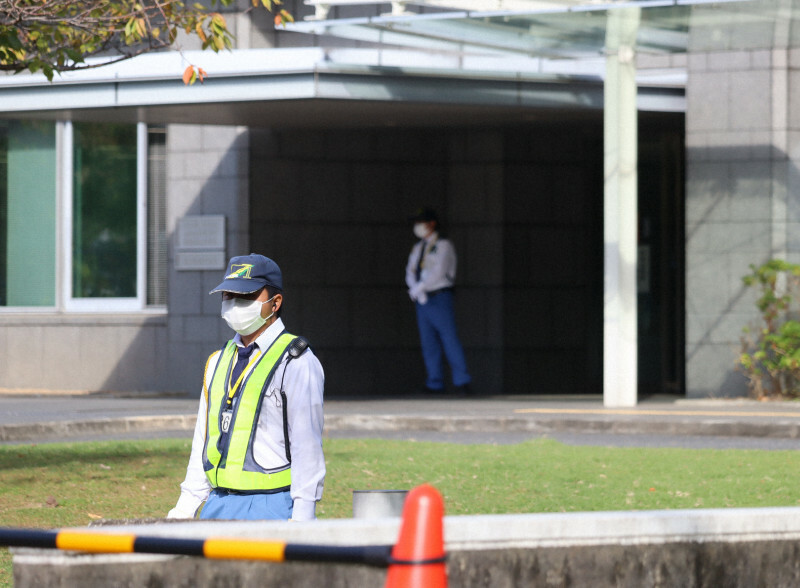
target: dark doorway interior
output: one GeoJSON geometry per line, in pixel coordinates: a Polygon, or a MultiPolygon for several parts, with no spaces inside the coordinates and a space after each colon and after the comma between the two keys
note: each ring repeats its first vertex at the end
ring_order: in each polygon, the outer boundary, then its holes
{"type": "Polygon", "coordinates": [[[520,394],[602,394],[603,304],[603,141],[602,115],[595,113],[578,119],[563,119],[507,131],[505,156],[504,289],[504,370],[506,392],[520,394]]]}
{"type": "Polygon", "coordinates": [[[651,115],[641,118],[639,128],[639,254],[638,275],[639,395],[644,396],[662,393],[673,394],[685,394],[684,374],[684,274],[684,213],[685,191],[684,115],[651,115]]]}
{"type": "MultiPolygon", "coordinates": [[[[602,394],[603,290],[603,132],[600,112],[577,115],[553,115],[512,126],[329,129],[281,131],[251,130],[251,249],[273,256],[283,267],[288,294],[285,315],[289,328],[308,337],[326,368],[326,394],[333,396],[397,396],[418,390],[423,378],[414,314],[403,283],[403,271],[413,239],[406,217],[423,203],[438,208],[459,254],[456,315],[476,388],[491,394],[602,394]]],[[[683,115],[642,115],[640,130],[640,240],[647,262],[640,273],[640,394],[683,391],[683,115]]]]}

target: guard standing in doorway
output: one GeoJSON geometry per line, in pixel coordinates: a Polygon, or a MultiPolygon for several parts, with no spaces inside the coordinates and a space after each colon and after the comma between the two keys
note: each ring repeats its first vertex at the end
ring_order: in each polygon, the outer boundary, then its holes
{"type": "Polygon", "coordinates": [[[470,379],[462,346],[457,333],[453,302],[453,294],[457,260],[454,245],[439,234],[439,223],[437,213],[429,208],[422,208],[412,218],[414,235],[420,240],[412,247],[406,269],[406,281],[409,295],[415,306],[423,358],[427,374],[425,387],[428,392],[442,392],[446,388],[442,362],[442,352],[446,358],[451,370],[452,383],[459,395],[470,394],[470,379]]]}

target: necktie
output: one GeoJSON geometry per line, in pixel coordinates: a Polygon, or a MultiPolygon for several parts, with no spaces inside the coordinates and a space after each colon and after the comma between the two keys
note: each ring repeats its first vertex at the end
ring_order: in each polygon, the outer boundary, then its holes
{"type": "Polygon", "coordinates": [[[232,385],[235,385],[239,377],[247,364],[250,357],[255,347],[255,343],[254,343],[246,347],[237,347],[237,360],[234,366],[231,376],[231,381],[232,385]]]}
{"type": "Polygon", "coordinates": [[[421,244],[420,252],[418,258],[415,273],[415,277],[416,281],[420,281],[421,275],[422,265],[425,253],[426,246],[426,242],[423,240],[421,244]]]}

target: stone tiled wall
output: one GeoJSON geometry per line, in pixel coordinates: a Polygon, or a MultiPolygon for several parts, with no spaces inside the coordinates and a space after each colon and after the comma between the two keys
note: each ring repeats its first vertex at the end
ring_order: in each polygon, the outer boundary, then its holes
{"type": "Polygon", "coordinates": [[[600,393],[602,389],[602,290],[603,270],[602,247],[602,125],[600,120],[588,120],[580,123],[545,125],[525,131],[509,132],[506,148],[504,294],[504,367],[507,391],[555,394],[600,393]]]}
{"type": "Polygon", "coordinates": [[[757,319],[754,290],[744,288],[741,278],[748,273],[750,264],[758,265],[774,257],[800,262],[798,235],[800,216],[797,164],[800,153],[795,147],[797,122],[793,107],[797,94],[797,74],[792,71],[799,57],[797,50],[762,50],[752,51],[694,53],[689,56],[686,129],[687,161],[686,240],[686,384],[688,397],[745,395],[747,383],[734,368],[743,327],[757,319]]]}
{"type": "MultiPolygon", "coordinates": [[[[353,41],[327,35],[313,35],[287,31],[280,26],[276,27],[274,21],[276,10],[269,12],[264,9],[260,1],[254,7],[251,0],[239,0],[226,7],[218,3],[202,2],[214,10],[222,13],[233,38],[234,49],[290,48],[315,46],[332,47],[364,46],[368,43],[353,41]]],[[[334,18],[377,17],[389,10],[388,4],[377,4],[330,6],[328,16],[334,18]]],[[[315,13],[315,7],[307,4],[302,0],[283,0],[280,4],[274,3],[274,7],[288,11],[296,21],[300,22],[315,13]]],[[[180,30],[178,40],[181,49],[188,50],[200,49],[201,41],[195,36],[189,36],[180,30]]]]}
{"type": "Polygon", "coordinates": [[[601,378],[601,349],[591,335],[593,321],[602,326],[602,267],[591,255],[602,250],[601,179],[602,136],[599,124],[576,123],[514,129],[417,129],[280,132],[251,131],[251,242],[254,248],[276,259],[284,271],[287,296],[285,319],[289,328],[308,337],[323,362],[327,376],[326,391],[332,394],[403,394],[420,388],[424,376],[413,307],[404,289],[404,268],[414,239],[406,217],[424,203],[438,208],[459,256],[456,315],[476,389],[492,393],[551,393],[600,392],[591,383],[601,378]]]}
{"type": "Polygon", "coordinates": [[[207,294],[221,281],[224,269],[199,271],[182,271],[175,268],[175,232],[179,219],[187,215],[224,215],[226,219],[226,257],[248,253],[248,132],[245,128],[216,126],[170,125],[167,130],[168,182],[168,231],[171,236],[170,259],[168,281],[168,322],[166,332],[169,365],[163,379],[165,388],[199,394],[203,369],[207,356],[231,336],[229,330],[219,317],[220,296],[207,294]]]}
{"type": "Polygon", "coordinates": [[[167,368],[165,339],[166,319],[162,316],[128,315],[26,314],[3,316],[3,327],[0,331],[0,354],[2,358],[2,376],[0,388],[60,391],[92,391],[121,390],[140,391],[163,390],[163,376],[167,368]]]}

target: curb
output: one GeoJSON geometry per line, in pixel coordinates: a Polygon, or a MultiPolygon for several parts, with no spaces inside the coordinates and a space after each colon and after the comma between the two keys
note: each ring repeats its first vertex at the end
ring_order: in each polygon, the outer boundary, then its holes
{"type": "Polygon", "coordinates": [[[157,431],[191,431],[195,428],[196,415],[162,415],[160,416],[141,416],[114,418],[79,421],[56,421],[8,425],[0,426],[0,442],[19,441],[51,441],[55,439],[69,440],[71,437],[157,431]]]}
{"type": "Polygon", "coordinates": [[[761,422],[751,422],[736,420],[627,420],[559,418],[540,417],[536,419],[509,417],[413,417],[378,415],[333,415],[324,417],[327,429],[340,431],[432,431],[452,433],[457,432],[525,432],[540,434],[561,432],[585,433],[648,434],[735,437],[800,438],[800,422],[793,421],[761,422]]]}
{"type": "MultiPolygon", "coordinates": [[[[335,415],[325,416],[325,430],[369,432],[426,431],[449,433],[477,432],[490,433],[528,433],[540,435],[550,433],[605,433],[636,435],[712,436],[796,439],[800,437],[800,421],[794,420],[759,421],[692,419],[628,419],[551,417],[539,415],[535,418],[452,416],[445,417],[359,414],[335,415]]],[[[69,438],[160,431],[194,431],[197,415],[177,415],[137,416],[77,421],[54,421],[35,423],[0,425],[0,442],[69,440],[69,438]]]]}

